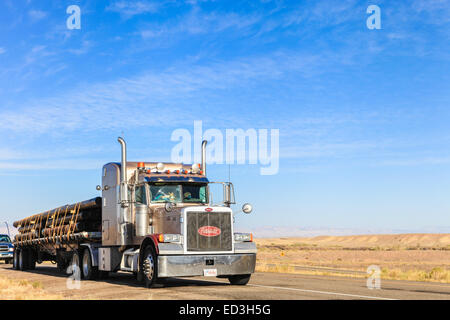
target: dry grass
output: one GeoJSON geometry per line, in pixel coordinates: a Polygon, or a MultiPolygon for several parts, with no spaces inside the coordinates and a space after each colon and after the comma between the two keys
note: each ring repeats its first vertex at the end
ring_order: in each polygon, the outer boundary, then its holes
{"type": "Polygon", "coordinates": [[[44,291],[42,283],[37,281],[32,282],[27,280],[12,280],[2,276],[0,278],[0,299],[3,300],[58,300],[64,298],[58,295],[49,294],[44,291]]]}
{"type": "Polygon", "coordinates": [[[381,270],[381,278],[386,279],[421,281],[428,281],[450,283],[450,234],[408,234],[406,235],[373,235],[365,236],[298,238],[256,239],[258,250],[257,271],[263,271],[327,275],[341,275],[356,277],[367,277],[367,268],[371,265],[378,265],[381,270]],[[316,267],[350,271],[349,273],[335,272],[331,270],[317,270],[316,267]],[[309,266],[312,270],[303,270],[309,266]]]}

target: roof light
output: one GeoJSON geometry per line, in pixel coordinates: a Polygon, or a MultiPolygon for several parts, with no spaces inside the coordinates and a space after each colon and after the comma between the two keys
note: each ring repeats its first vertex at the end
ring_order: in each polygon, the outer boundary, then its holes
{"type": "Polygon", "coordinates": [[[156,166],[156,169],[159,171],[163,171],[165,166],[164,165],[164,164],[160,162],[160,164],[159,162],[156,166]]]}
{"type": "Polygon", "coordinates": [[[139,168],[145,168],[145,163],[143,162],[139,162],[137,166],[139,168]]]}
{"type": "Polygon", "coordinates": [[[200,164],[193,164],[192,167],[192,173],[196,174],[197,173],[200,171],[200,164]]]}
{"type": "Polygon", "coordinates": [[[166,170],[166,173],[169,174],[170,174],[171,171],[170,170],[166,170]]]}
{"type": "Polygon", "coordinates": [[[180,170],[175,170],[174,173],[179,174],[180,172],[180,170]]]}

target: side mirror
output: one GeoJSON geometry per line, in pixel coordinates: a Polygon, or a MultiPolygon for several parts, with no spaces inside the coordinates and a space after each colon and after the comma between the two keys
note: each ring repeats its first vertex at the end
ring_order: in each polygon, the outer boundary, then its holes
{"type": "Polygon", "coordinates": [[[251,204],[247,203],[245,203],[242,208],[242,211],[247,214],[250,214],[253,210],[253,208],[251,204]]]}

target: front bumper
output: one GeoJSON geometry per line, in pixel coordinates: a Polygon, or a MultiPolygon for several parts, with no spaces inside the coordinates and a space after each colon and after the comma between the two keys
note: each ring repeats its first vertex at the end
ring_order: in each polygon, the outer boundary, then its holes
{"type": "Polygon", "coordinates": [[[204,276],[204,269],[216,269],[218,276],[230,275],[247,274],[255,273],[256,255],[257,254],[251,253],[249,254],[239,254],[217,255],[162,255],[158,256],[158,277],[172,277],[195,276],[204,276]],[[212,260],[214,264],[210,264],[212,260]]]}
{"type": "Polygon", "coordinates": [[[9,252],[7,253],[1,253],[0,256],[0,260],[8,259],[12,259],[13,257],[13,253],[9,253],[9,252]]]}

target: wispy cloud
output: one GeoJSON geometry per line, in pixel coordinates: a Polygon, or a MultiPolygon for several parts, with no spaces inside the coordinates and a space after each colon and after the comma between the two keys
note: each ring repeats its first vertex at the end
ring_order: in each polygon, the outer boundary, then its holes
{"type": "MultiPolygon", "coordinates": [[[[88,131],[92,130],[118,128],[131,125],[138,126],[161,125],[165,115],[154,113],[144,122],[138,117],[124,117],[124,114],[140,114],[143,110],[150,112],[158,108],[170,108],[171,113],[182,112],[183,108],[180,102],[196,98],[195,92],[213,90],[223,90],[228,88],[241,86],[249,81],[268,79],[276,79],[286,73],[295,71],[299,74],[309,75],[314,69],[313,64],[320,64],[321,60],[313,56],[308,56],[293,54],[278,53],[270,57],[257,57],[249,59],[240,59],[233,61],[220,61],[206,65],[192,65],[180,67],[175,66],[161,72],[147,72],[137,76],[81,87],[53,97],[27,102],[25,107],[17,109],[0,111],[0,131],[45,133],[56,129],[88,131]]],[[[184,118],[188,122],[196,116],[184,118]]],[[[176,125],[178,120],[174,119],[172,124],[176,125]]]]}
{"type": "Polygon", "coordinates": [[[47,12],[46,12],[39,10],[32,10],[28,11],[28,13],[29,16],[34,22],[37,21],[44,19],[46,16],[47,18],[47,12]]]}
{"type": "Polygon", "coordinates": [[[233,12],[224,13],[222,12],[204,12],[200,9],[195,7],[181,18],[177,18],[176,20],[170,20],[162,24],[154,24],[141,29],[140,33],[143,38],[152,38],[177,34],[187,34],[194,35],[219,33],[230,30],[234,30],[236,31],[245,29],[254,25],[262,19],[262,15],[255,13],[246,14],[244,15],[233,12]]]}
{"type": "Polygon", "coordinates": [[[0,54],[2,54],[6,53],[6,49],[5,49],[2,47],[0,47],[0,54]]]}
{"type": "Polygon", "coordinates": [[[129,17],[142,14],[155,13],[161,8],[162,2],[150,1],[126,1],[122,0],[120,1],[116,1],[109,5],[106,9],[108,11],[115,12],[119,13],[124,16],[129,17]]]}

